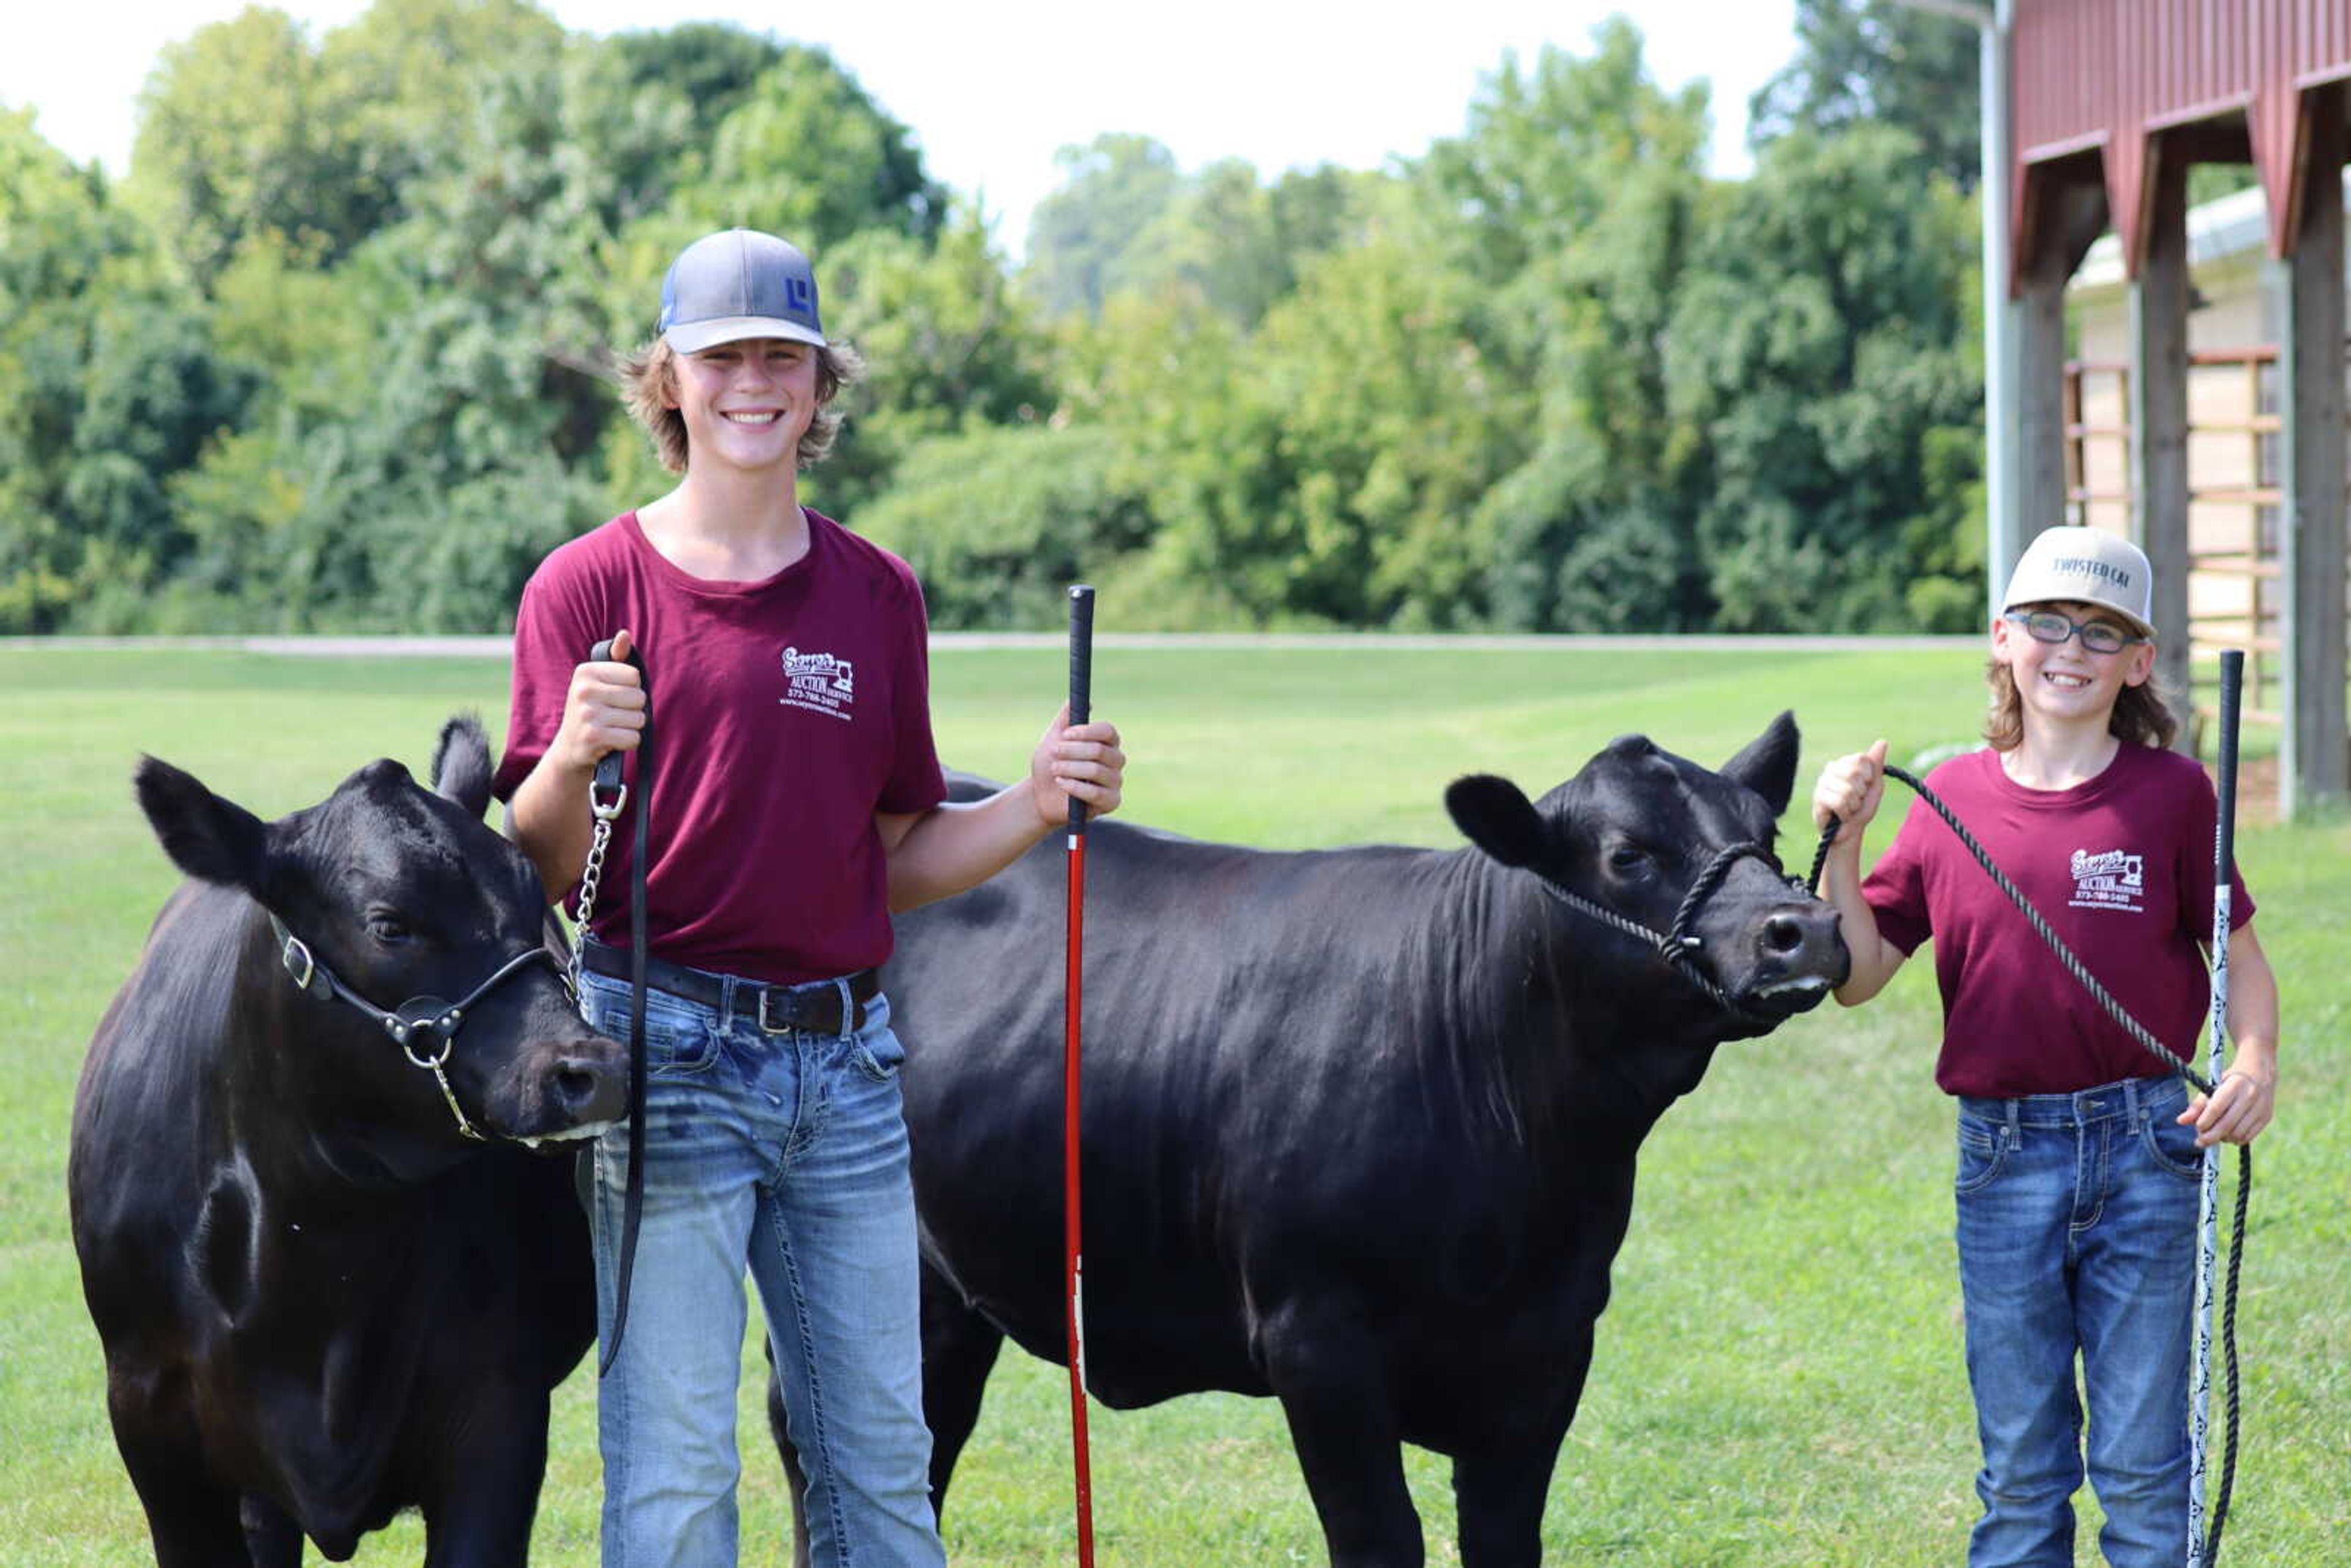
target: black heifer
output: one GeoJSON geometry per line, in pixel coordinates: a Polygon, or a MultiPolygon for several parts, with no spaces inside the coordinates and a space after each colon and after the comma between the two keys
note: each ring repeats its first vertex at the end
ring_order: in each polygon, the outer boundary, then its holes
{"type": "MultiPolygon", "coordinates": [[[[1831,908],[1793,892],[1760,853],[1734,857],[1692,916],[1694,967],[1731,1009],[1637,941],[1555,896],[1563,887],[1663,933],[1695,879],[1729,845],[1769,846],[1792,783],[1798,733],[1785,714],[1716,774],[1629,737],[1536,803],[1490,776],[1457,781],[1447,803],[1475,847],[1452,852],[1384,847],[1284,854],[1185,840],[1110,821],[1090,829],[1084,1084],[1085,1344],[1091,1389],[1113,1408],[1212,1388],[1280,1397],[1335,1565],[1420,1564],[1424,1542],[1400,1462],[1404,1441],[1453,1456],[1462,1561],[1475,1568],[1535,1563],[1549,1478],[1576,1408],[1633,1199],[1636,1149],[1660,1113],[1699,1082],[1719,1042],[1759,1035],[1820,999],[1848,963],[1831,908]]],[[[886,984],[911,1057],[904,1076],[925,1257],[925,1391],[940,1493],[969,1433],[1002,1335],[1050,1360],[1063,1359],[1060,1214],[1062,852],[1057,838],[979,889],[903,919],[886,984]]]]}
{"type": "Polygon", "coordinates": [[[491,775],[482,731],[468,719],[444,728],[430,794],[391,760],[355,772],[324,803],[267,824],[152,758],[138,769],[138,795],[166,851],[190,877],[167,901],[137,967],[99,1026],[76,1098],[69,1173],[72,1223],[88,1304],[105,1344],[111,1422],[163,1564],[297,1565],[304,1532],[335,1561],[405,1505],[423,1509],[429,1564],[523,1564],[544,1465],[549,1392],[592,1342],[594,1290],[585,1223],[570,1188],[569,1162],[537,1158],[507,1140],[577,1137],[625,1113],[626,1051],[581,1025],[542,941],[545,902],[531,862],[481,822],[491,775]]]}

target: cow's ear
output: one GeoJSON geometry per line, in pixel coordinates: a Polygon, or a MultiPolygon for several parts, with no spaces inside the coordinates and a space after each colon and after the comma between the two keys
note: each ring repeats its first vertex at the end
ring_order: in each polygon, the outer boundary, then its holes
{"type": "Polygon", "coordinates": [[[1775,818],[1783,813],[1792,796],[1800,747],[1799,732],[1792,712],[1784,710],[1771,722],[1761,736],[1740,751],[1719,769],[1722,776],[1750,789],[1762,798],[1775,818]]]}
{"type": "Polygon", "coordinates": [[[204,881],[241,888],[258,896],[264,880],[267,856],[266,826],[249,811],[213,793],[192,775],[152,757],[142,757],[135,774],[135,787],[141,804],[167,854],[184,873],[204,881]]]}
{"type": "Polygon", "coordinates": [[[1499,862],[1515,867],[1528,866],[1541,857],[1547,839],[1541,817],[1518,785],[1498,776],[1480,774],[1458,778],[1446,789],[1446,807],[1458,828],[1472,842],[1499,862]]]}
{"type": "Polygon", "coordinates": [[[487,741],[478,718],[471,714],[454,715],[441,728],[429,771],[436,793],[456,803],[476,821],[484,815],[490,799],[492,774],[487,741]]]}

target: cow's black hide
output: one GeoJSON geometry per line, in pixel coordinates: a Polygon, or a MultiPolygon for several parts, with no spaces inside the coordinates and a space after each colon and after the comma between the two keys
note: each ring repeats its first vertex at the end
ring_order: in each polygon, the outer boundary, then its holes
{"type": "Polygon", "coordinates": [[[68,1175],[73,1228],[89,1307],[105,1345],[110,1416],[162,1563],[295,1565],[304,1533],[336,1561],[404,1506],[422,1508],[430,1564],[523,1564],[544,1464],[549,1394],[593,1340],[594,1294],[588,1238],[565,1162],[528,1155],[510,1140],[581,1136],[625,1112],[625,1051],[580,1024],[553,964],[531,963],[484,997],[455,1032],[445,1065],[452,1093],[490,1142],[466,1141],[433,1077],[360,1008],[297,987],[268,921],[272,914],[354,991],[387,1009],[417,997],[464,998],[508,959],[542,943],[545,900],[531,863],[482,822],[491,777],[484,735],[468,718],[444,727],[430,793],[391,760],[360,769],[321,804],[266,824],[165,763],[142,761],[137,793],[163,846],[191,879],[172,894],[91,1043],[75,1105],[68,1175]]]}
{"type": "MultiPolygon", "coordinates": [[[[1798,733],[1786,714],[1717,772],[1625,737],[1536,802],[1498,778],[1463,779],[1447,806],[1475,848],[1278,853],[1183,839],[1110,820],[1090,829],[1084,1056],[1085,1348],[1091,1390],[1114,1408],[1213,1388],[1280,1398],[1336,1565],[1419,1564],[1424,1546],[1398,1449],[1408,1441],[1454,1457],[1464,1563],[1533,1563],[1549,1478],[1575,1411],[1633,1199],[1636,1149],[1661,1113],[1698,1082],[1717,1046],[1813,1006],[1846,970],[1834,915],[1754,859],[1740,860],[1697,920],[1701,969],[1741,1008],[1726,1013],[1654,952],[1554,898],[1549,879],[1662,932],[1699,869],[1726,844],[1770,844],[1792,786],[1798,733]]],[[[1055,1362],[1064,1358],[1061,1217],[1063,848],[1058,836],[979,889],[904,917],[885,980],[910,1056],[904,1074],[925,1262],[925,1395],[942,1497],[1002,1336],[1055,1362]]]]}

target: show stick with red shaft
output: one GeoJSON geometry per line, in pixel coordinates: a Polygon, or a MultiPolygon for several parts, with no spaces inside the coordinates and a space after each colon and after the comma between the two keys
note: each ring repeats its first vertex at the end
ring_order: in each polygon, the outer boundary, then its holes
{"type": "MultiPolygon", "coordinates": [[[[1092,1568],[1094,1559],[1083,1341],[1082,1263],[1081,1187],[1081,971],[1086,805],[1073,798],[1069,806],[1067,944],[1064,1083],[1064,1217],[1065,1291],[1078,1552],[1080,1568],[1092,1568]]],[[[1080,583],[1070,588],[1070,724],[1085,724],[1089,715],[1093,588],[1080,583]]]]}

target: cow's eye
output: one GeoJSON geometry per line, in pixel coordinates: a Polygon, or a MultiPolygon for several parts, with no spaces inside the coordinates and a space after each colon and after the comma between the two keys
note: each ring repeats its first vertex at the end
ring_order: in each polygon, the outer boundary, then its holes
{"type": "Polygon", "coordinates": [[[1624,845],[1614,849],[1609,855],[1610,867],[1616,874],[1628,876],[1638,873],[1649,864],[1649,857],[1646,852],[1635,846],[1624,845]]]}
{"type": "Polygon", "coordinates": [[[400,945],[411,940],[413,934],[407,924],[391,913],[379,911],[371,913],[367,918],[367,925],[370,936],[379,942],[388,945],[400,945]]]}

